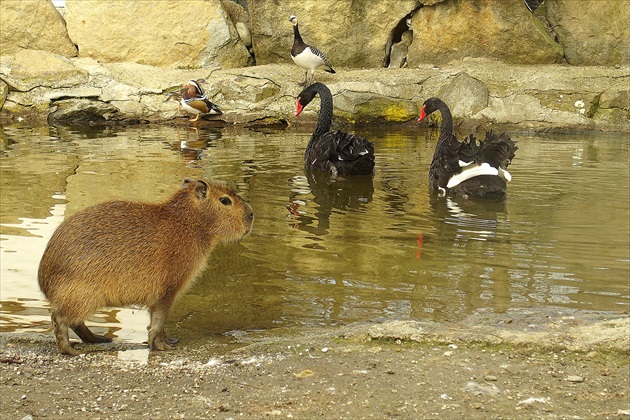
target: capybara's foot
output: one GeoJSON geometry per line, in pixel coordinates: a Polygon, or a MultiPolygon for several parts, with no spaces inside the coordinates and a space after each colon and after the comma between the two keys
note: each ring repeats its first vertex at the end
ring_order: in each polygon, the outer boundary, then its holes
{"type": "Polygon", "coordinates": [[[58,349],[61,354],[69,355],[70,356],[77,356],[81,354],[79,351],[74,349],[70,344],[66,345],[61,345],[63,344],[58,343],[58,349]]]}
{"type": "Polygon", "coordinates": [[[172,350],[172,346],[169,344],[162,338],[157,338],[152,341],[153,342],[149,341],[149,348],[152,350],[157,350],[161,351],[172,350]]]}
{"type": "Polygon", "coordinates": [[[111,338],[104,336],[95,334],[83,323],[85,322],[81,322],[71,327],[73,331],[77,334],[82,341],[86,343],[105,343],[112,342],[111,338]]]}
{"type": "Polygon", "coordinates": [[[162,329],[155,332],[151,331],[149,333],[148,343],[149,349],[153,350],[157,350],[164,351],[172,349],[171,344],[175,344],[171,340],[167,338],[162,329]]]}
{"type": "Polygon", "coordinates": [[[51,319],[55,336],[58,349],[60,353],[68,355],[75,356],[79,355],[80,353],[72,347],[69,340],[68,329],[68,322],[67,318],[61,314],[56,310],[51,311],[51,319]]]}

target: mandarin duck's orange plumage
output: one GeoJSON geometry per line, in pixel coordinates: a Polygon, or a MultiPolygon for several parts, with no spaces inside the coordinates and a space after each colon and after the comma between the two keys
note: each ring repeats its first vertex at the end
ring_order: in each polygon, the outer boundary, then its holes
{"type": "Polygon", "coordinates": [[[207,95],[201,85],[207,82],[203,79],[199,79],[197,80],[190,80],[186,86],[180,91],[181,95],[179,102],[183,109],[191,113],[197,115],[189,121],[195,122],[201,117],[199,116],[208,114],[213,115],[223,114],[220,108],[207,99],[207,95]]]}

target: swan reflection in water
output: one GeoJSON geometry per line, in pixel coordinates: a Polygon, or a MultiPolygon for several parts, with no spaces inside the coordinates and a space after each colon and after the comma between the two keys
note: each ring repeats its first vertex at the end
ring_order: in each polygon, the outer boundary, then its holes
{"type": "Polygon", "coordinates": [[[433,213],[432,217],[437,221],[438,230],[437,234],[438,240],[452,241],[454,246],[465,247],[468,241],[484,241],[503,240],[507,238],[510,232],[509,215],[507,209],[506,200],[494,201],[482,200],[458,199],[450,197],[440,197],[431,194],[430,203],[433,213]]]}
{"type": "Polygon", "coordinates": [[[359,210],[372,201],[374,191],[372,175],[331,178],[329,174],[309,171],[305,176],[294,176],[289,180],[290,190],[288,207],[294,228],[312,233],[319,236],[328,234],[330,227],[330,217],[336,209],[344,212],[351,210],[359,210]],[[312,206],[311,201],[317,205],[312,206]]]}

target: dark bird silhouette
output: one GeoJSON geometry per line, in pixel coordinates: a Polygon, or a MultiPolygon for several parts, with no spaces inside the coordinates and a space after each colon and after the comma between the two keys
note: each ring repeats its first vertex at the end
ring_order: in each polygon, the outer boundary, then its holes
{"type": "Polygon", "coordinates": [[[459,195],[475,198],[494,199],[501,199],[505,197],[507,187],[506,182],[512,180],[507,168],[516,154],[517,146],[505,132],[497,136],[491,131],[487,132],[485,140],[479,141],[471,134],[461,142],[452,134],[453,130],[452,115],[447,105],[440,98],[430,98],[424,102],[418,122],[424,120],[427,116],[436,111],[441,113],[442,119],[439,138],[435,150],[429,172],[429,184],[431,189],[442,195],[446,194],[459,195]]]}
{"type": "Polygon", "coordinates": [[[374,168],[374,147],[369,141],[357,135],[340,131],[330,131],[333,111],[333,101],[331,91],[323,83],[315,83],[305,88],[299,95],[295,114],[296,118],[308,104],[319,94],[321,105],[317,124],[305,152],[305,167],[309,171],[327,172],[334,176],[341,175],[372,175],[374,168]]]}

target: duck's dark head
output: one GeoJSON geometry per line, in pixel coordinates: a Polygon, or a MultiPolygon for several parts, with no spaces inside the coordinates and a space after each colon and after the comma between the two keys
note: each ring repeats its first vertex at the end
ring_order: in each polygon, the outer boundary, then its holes
{"type": "Polygon", "coordinates": [[[188,91],[189,95],[194,96],[203,96],[205,92],[202,86],[203,84],[207,84],[206,80],[202,78],[203,79],[191,80],[190,80],[186,86],[184,87],[188,89],[188,91]]]}
{"type": "Polygon", "coordinates": [[[428,99],[423,103],[419,117],[417,122],[420,122],[426,118],[427,116],[436,111],[441,109],[443,104],[445,105],[443,101],[435,97],[433,97],[428,99]]]}
{"type": "Polygon", "coordinates": [[[293,26],[297,26],[298,22],[297,16],[293,15],[291,15],[289,19],[289,20],[292,24],[293,26]]]}

